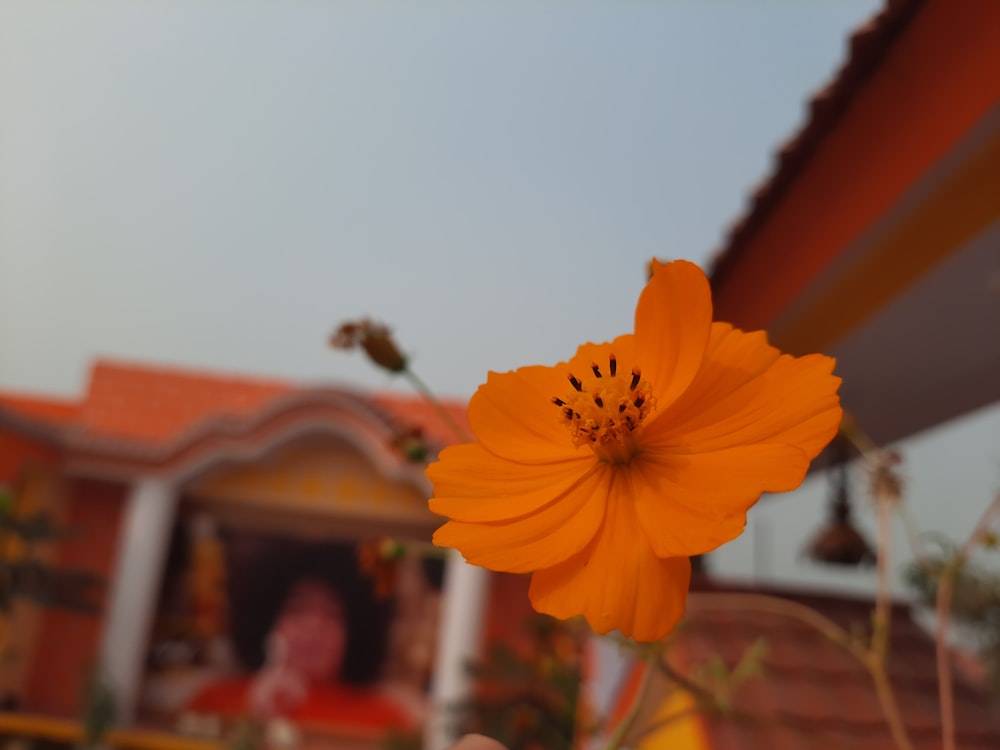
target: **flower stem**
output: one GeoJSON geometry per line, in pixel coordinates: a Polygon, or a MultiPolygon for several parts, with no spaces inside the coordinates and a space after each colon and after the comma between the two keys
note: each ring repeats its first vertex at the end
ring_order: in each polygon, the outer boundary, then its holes
{"type": "Polygon", "coordinates": [[[431,390],[417,374],[408,367],[400,372],[435,410],[461,442],[471,442],[471,438],[441,403],[431,390]]]}
{"type": "Polygon", "coordinates": [[[887,654],[891,617],[890,588],[889,578],[890,566],[892,502],[886,498],[876,497],[878,521],[877,544],[877,587],[871,648],[879,660],[884,663],[887,654]]]}
{"type": "Polygon", "coordinates": [[[448,554],[448,549],[443,547],[438,547],[432,543],[406,539],[408,540],[395,540],[398,544],[402,546],[406,554],[425,559],[438,559],[443,560],[447,558],[448,554]]]}
{"type": "Polygon", "coordinates": [[[619,750],[623,741],[634,725],[641,710],[653,676],[655,672],[653,660],[661,657],[655,652],[645,657],[644,670],[640,684],[632,704],[626,714],[610,736],[604,750],[619,750]]]}
{"type": "Polygon", "coordinates": [[[896,746],[902,750],[913,750],[913,746],[910,740],[901,717],[894,693],[882,660],[878,659],[872,659],[868,666],[880,705],[896,746]]]}
{"type": "Polygon", "coordinates": [[[688,608],[690,612],[718,610],[729,611],[755,610],[773,613],[795,619],[813,628],[835,644],[839,645],[864,663],[865,659],[864,652],[846,630],[831,620],[810,607],[797,602],[766,594],[714,593],[695,592],[690,594],[688,608]]]}
{"type": "MultiPolygon", "coordinates": [[[[913,747],[902,719],[891,683],[886,670],[891,620],[890,564],[892,520],[897,498],[890,495],[884,484],[875,482],[875,499],[878,522],[876,553],[877,557],[877,586],[872,635],[865,662],[872,679],[880,706],[896,746],[901,750],[912,750],[913,747]]],[[[867,454],[876,472],[888,459],[884,452],[877,449],[867,454]]]]}

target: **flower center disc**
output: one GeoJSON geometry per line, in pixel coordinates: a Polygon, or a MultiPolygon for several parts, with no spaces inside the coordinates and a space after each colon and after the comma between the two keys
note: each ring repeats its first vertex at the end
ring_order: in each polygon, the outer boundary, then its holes
{"type": "Polygon", "coordinates": [[[639,368],[634,367],[629,376],[619,376],[614,354],[609,357],[607,376],[596,363],[591,365],[591,373],[580,379],[571,373],[568,378],[572,388],[563,398],[556,397],[551,400],[560,410],[565,425],[570,431],[575,446],[590,445],[600,459],[613,463],[627,463],[636,451],[633,433],[655,406],[650,383],[642,378],[639,368]]]}

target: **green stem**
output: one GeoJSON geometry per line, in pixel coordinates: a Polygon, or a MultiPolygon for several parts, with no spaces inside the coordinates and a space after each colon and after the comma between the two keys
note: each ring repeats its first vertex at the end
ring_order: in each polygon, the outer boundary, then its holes
{"type": "Polygon", "coordinates": [[[655,653],[645,658],[645,670],[635,697],[631,706],[626,714],[610,736],[604,750],[618,750],[626,736],[635,724],[643,704],[653,676],[655,672],[653,660],[659,658],[655,653]]]}
{"type": "Polygon", "coordinates": [[[431,543],[412,540],[394,540],[405,549],[405,554],[415,556],[420,558],[446,559],[449,551],[448,548],[439,547],[431,543]]]}
{"type": "Polygon", "coordinates": [[[463,429],[419,376],[408,367],[400,373],[413,385],[413,386],[447,424],[458,439],[463,442],[472,442],[472,438],[463,429]]]}

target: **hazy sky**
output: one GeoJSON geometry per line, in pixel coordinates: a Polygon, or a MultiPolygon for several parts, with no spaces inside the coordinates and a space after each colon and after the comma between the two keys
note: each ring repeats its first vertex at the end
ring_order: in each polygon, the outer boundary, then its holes
{"type": "Polygon", "coordinates": [[[565,358],[584,340],[603,340],[628,330],[648,257],[686,257],[704,263],[745,206],[745,196],[769,171],[772,151],[800,124],[806,98],[826,81],[844,57],[846,34],[878,9],[876,0],[519,2],[237,1],[0,0],[0,387],[78,395],[93,357],[100,354],[293,378],[387,385],[358,358],[329,352],[326,334],[342,319],[366,314],[392,324],[424,377],[444,394],[470,395],[488,371],[565,358]]]}
{"type": "MultiPolygon", "coordinates": [[[[771,166],[772,153],[800,124],[807,98],[827,81],[844,56],[847,33],[878,10],[878,0],[668,0],[535,2],[152,0],[0,0],[0,387],[78,396],[97,354],[237,372],[385,387],[391,382],[358,357],[330,352],[324,344],[329,332],[342,319],[368,314],[393,325],[423,377],[442,393],[469,396],[489,370],[558,361],[586,340],[604,340],[629,330],[648,257],[687,257],[704,265],[771,166]]],[[[923,524],[961,536],[1000,484],[1000,408],[995,408],[907,444],[910,501],[923,524]]],[[[761,504],[745,536],[715,555],[721,572],[871,588],[871,574],[849,578],[801,568],[795,554],[822,517],[827,490],[820,479],[801,492],[761,504]]],[[[859,523],[871,529],[872,515],[859,504],[859,523]]]]}

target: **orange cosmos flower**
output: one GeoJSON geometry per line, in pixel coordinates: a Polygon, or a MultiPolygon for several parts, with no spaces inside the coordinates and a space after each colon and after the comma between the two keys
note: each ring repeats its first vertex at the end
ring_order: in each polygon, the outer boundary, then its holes
{"type": "Polygon", "coordinates": [[[713,320],[707,277],[692,263],[654,264],[654,274],[638,300],[634,332],[603,344],[583,344],[572,359],[553,367],[531,366],[504,373],[491,373],[469,403],[469,420],[478,442],[448,447],[427,471],[436,491],[429,508],[451,519],[434,534],[435,544],[458,549],[469,562],[499,571],[533,574],[529,593],[535,609],[562,619],[582,614],[597,632],[619,631],[638,641],[657,640],[669,633],[683,614],[690,577],[689,556],[711,551],[743,532],[747,511],[763,493],[792,490],[801,484],[810,462],[835,435],[841,416],[833,359],[818,354],[794,358],[768,345],[764,332],[747,333],[713,320]]]}

